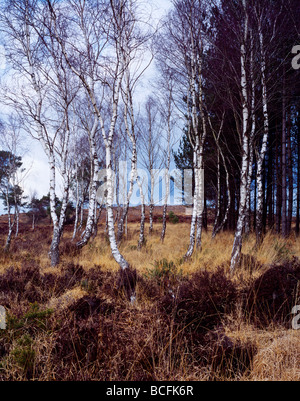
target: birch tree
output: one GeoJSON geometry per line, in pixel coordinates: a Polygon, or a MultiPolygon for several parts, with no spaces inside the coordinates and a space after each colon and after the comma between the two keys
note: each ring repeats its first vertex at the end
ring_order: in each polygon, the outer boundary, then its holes
{"type": "Polygon", "coordinates": [[[125,189],[126,196],[126,200],[118,226],[118,242],[122,241],[125,220],[127,219],[128,211],[134,187],[135,181],[139,188],[141,200],[141,217],[140,238],[138,246],[140,249],[144,242],[145,203],[144,198],[144,190],[141,180],[138,175],[138,155],[137,142],[138,138],[137,119],[138,121],[137,111],[138,105],[134,103],[134,97],[140,80],[152,62],[153,57],[150,53],[149,60],[145,59],[145,54],[150,50],[148,44],[151,34],[144,28],[144,33],[139,25],[138,21],[134,15],[134,2],[129,7],[129,11],[133,17],[124,30],[122,41],[121,54],[125,70],[123,80],[121,87],[121,91],[123,103],[123,119],[125,131],[130,144],[131,152],[131,164],[129,184],[129,190],[125,189]]]}
{"type": "MultiPolygon", "coordinates": [[[[83,96],[75,107],[76,107],[76,117],[78,121],[78,128],[82,134],[81,146],[83,145],[84,137],[88,143],[90,165],[89,178],[90,176],[88,192],[89,203],[87,220],[84,232],[83,231],[81,240],[77,242],[76,246],[79,248],[83,248],[90,240],[97,224],[97,201],[96,197],[98,186],[98,177],[101,164],[103,164],[104,155],[103,142],[99,140],[99,123],[97,115],[92,118],[93,114],[91,107],[87,107],[86,104],[91,106],[85,96],[83,96]]],[[[77,169],[77,178],[78,176],[78,172],[81,177],[80,183],[78,180],[78,190],[80,191],[81,186],[81,203],[83,207],[85,187],[84,189],[85,182],[84,178],[85,160],[83,159],[77,169]]]]}
{"type": "Polygon", "coordinates": [[[9,151],[0,151],[0,198],[4,201],[4,205],[7,211],[8,223],[8,232],[4,249],[6,253],[9,252],[11,242],[14,230],[18,224],[19,207],[22,194],[22,190],[17,182],[17,177],[18,171],[22,165],[21,157],[9,151]],[[14,211],[12,215],[12,207],[14,211]]]}
{"type": "Polygon", "coordinates": [[[260,69],[262,93],[263,125],[263,137],[257,153],[257,199],[256,222],[256,245],[259,246],[262,241],[263,227],[262,217],[263,213],[263,202],[264,198],[263,185],[263,166],[267,149],[269,134],[269,105],[268,107],[269,97],[268,86],[267,84],[269,80],[267,74],[267,54],[272,54],[273,48],[276,48],[278,18],[279,19],[281,14],[273,15],[271,7],[267,5],[263,7],[258,4],[255,7],[254,11],[256,19],[259,47],[260,63],[260,69]],[[269,20],[272,26],[268,26],[269,20]],[[268,15],[269,19],[265,17],[268,15]]]}
{"type": "Polygon", "coordinates": [[[229,211],[231,204],[231,197],[229,177],[229,173],[224,152],[221,145],[221,136],[223,129],[225,117],[225,112],[223,112],[219,128],[217,131],[213,125],[211,118],[208,115],[208,122],[217,147],[217,194],[216,211],[214,224],[212,234],[212,239],[214,239],[217,235],[223,228],[227,222],[229,211]],[[221,222],[220,220],[221,216],[221,165],[223,165],[225,171],[226,179],[226,186],[227,204],[224,216],[221,222]]]}
{"type": "Polygon", "coordinates": [[[249,17],[247,5],[247,0],[242,0],[242,5],[241,9],[243,17],[241,28],[240,58],[241,62],[241,82],[242,114],[242,133],[241,137],[242,147],[242,162],[240,184],[240,200],[237,225],[235,233],[234,241],[231,258],[231,271],[234,272],[240,261],[242,245],[242,239],[245,217],[245,213],[248,194],[249,157],[249,126],[248,128],[250,114],[249,109],[249,94],[247,70],[247,47],[249,35],[249,17]]]}
{"type": "Polygon", "coordinates": [[[181,110],[183,117],[186,118],[188,126],[188,137],[193,149],[193,165],[195,181],[195,185],[189,247],[185,255],[188,260],[192,255],[197,242],[197,248],[201,248],[202,221],[203,219],[203,201],[202,196],[204,184],[203,165],[203,159],[205,140],[207,133],[207,124],[204,107],[203,72],[204,38],[204,25],[206,12],[203,1],[190,0],[188,1],[173,1],[174,10],[170,12],[165,23],[163,31],[159,38],[157,46],[160,62],[165,65],[168,70],[172,72],[177,81],[175,101],[177,109],[181,110]]]}
{"type": "Polygon", "coordinates": [[[114,227],[113,203],[114,199],[114,181],[112,153],[113,142],[119,107],[121,86],[126,68],[122,55],[122,49],[125,31],[134,16],[130,7],[132,2],[126,1],[94,1],[93,4],[88,4],[84,1],[67,0],[67,8],[72,15],[72,21],[62,17],[63,8],[49,0],[47,2],[51,14],[53,26],[53,33],[61,47],[66,61],[73,74],[79,78],[93,110],[94,129],[98,123],[105,147],[106,161],[107,192],[106,203],[108,226],[108,233],[112,255],[123,271],[130,266],[118,249],[114,227]],[[84,39],[84,43],[79,39],[81,44],[80,49],[76,47],[76,43],[65,40],[64,27],[61,22],[62,18],[71,31],[75,25],[77,34],[84,39]],[[103,114],[103,103],[108,95],[110,102],[110,114],[108,119],[103,114]],[[75,61],[81,59],[81,64],[75,61]]]}
{"type": "Polygon", "coordinates": [[[53,236],[49,254],[52,266],[56,266],[59,262],[59,246],[64,224],[69,192],[69,178],[67,169],[70,133],[70,106],[76,92],[76,85],[71,80],[64,63],[62,55],[45,26],[47,17],[43,5],[34,0],[24,0],[20,1],[6,0],[1,7],[1,28],[5,37],[5,42],[8,60],[14,69],[17,80],[17,85],[8,84],[4,87],[3,100],[18,113],[24,124],[24,129],[39,141],[48,159],[50,171],[50,207],[53,226],[53,236]],[[56,174],[59,166],[63,180],[63,197],[60,217],[57,216],[55,207],[56,191],[56,174]]]}
{"type": "Polygon", "coordinates": [[[155,205],[155,191],[157,188],[157,178],[162,165],[163,158],[161,153],[162,131],[162,117],[157,99],[156,100],[151,94],[146,100],[139,123],[139,138],[138,142],[141,156],[141,164],[147,172],[150,179],[150,184],[148,188],[149,210],[149,234],[151,235],[153,231],[153,217],[155,205]]]}
{"type": "Polygon", "coordinates": [[[165,237],[166,233],[167,223],[167,215],[168,203],[170,191],[170,184],[171,180],[170,173],[170,169],[172,154],[172,149],[175,143],[174,129],[176,125],[175,118],[175,114],[173,96],[174,84],[172,76],[169,76],[163,83],[162,81],[160,86],[162,89],[161,94],[160,105],[162,112],[163,124],[166,128],[162,131],[164,132],[163,139],[164,143],[161,144],[163,159],[164,174],[165,184],[165,194],[163,204],[163,217],[162,222],[161,241],[164,242],[165,237]]]}

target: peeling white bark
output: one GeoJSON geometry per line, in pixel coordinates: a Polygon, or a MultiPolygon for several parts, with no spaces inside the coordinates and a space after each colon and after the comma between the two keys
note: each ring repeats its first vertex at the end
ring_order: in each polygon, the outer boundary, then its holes
{"type": "Polygon", "coordinates": [[[76,245],[79,249],[86,245],[89,241],[93,233],[94,228],[96,221],[96,217],[95,213],[97,201],[96,198],[98,186],[98,177],[99,173],[98,162],[98,158],[96,148],[96,138],[95,138],[98,127],[99,122],[97,116],[94,121],[93,127],[89,134],[90,151],[91,159],[91,171],[92,175],[91,179],[90,190],[89,203],[88,216],[83,238],[76,245]]]}
{"type": "Polygon", "coordinates": [[[264,48],[264,38],[260,20],[259,29],[260,52],[261,56],[261,73],[262,95],[263,110],[264,126],[264,133],[261,148],[257,160],[257,191],[256,230],[256,244],[259,245],[261,244],[263,231],[262,233],[263,224],[262,220],[263,212],[263,200],[264,196],[263,187],[263,166],[267,149],[267,146],[269,134],[269,124],[268,103],[268,99],[266,77],[266,56],[264,48]]]}
{"type": "Polygon", "coordinates": [[[242,39],[241,50],[241,89],[243,105],[242,108],[242,162],[241,170],[240,189],[240,200],[237,225],[235,235],[231,258],[231,265],[230,267],[232,274],[240,263],[242,244],[242,237],[244,226],[246,205],[247,201],[248,191],[247,192],[248,184],[249,162],[249,142],[248,123],[249,119],[248,98],[248,88],[246,66],[246,44],[248,36],[248,22],[249,18],[246,9],[246,0],[243,0],[243,4],[245,13],[245,17],[244,38],[242,39]]]}

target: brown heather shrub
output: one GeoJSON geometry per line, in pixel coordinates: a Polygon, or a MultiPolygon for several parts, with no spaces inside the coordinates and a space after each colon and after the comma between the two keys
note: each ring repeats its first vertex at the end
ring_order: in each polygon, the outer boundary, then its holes
{"type": "Polygon", "coordinates": [[[249,365],[252,355],[247,345],[239,344],[224,336],[213,334],[217,326],[221,326],[223,314],[231,311],[235,301],[236,293],[234,286],[221,270],[213,274],[204,272],[193,276],[189,279],[179,279],[178,294],[174,302],[169,286],[161,286],[157,280],[147,280],[139,276],[135,271],[131,271],[126,275],[102,271],[100,266],[86,271],[80,266],[72,264],[63,265],[56,273],[41,274],[37,265],[30,263],[23,266],[21,270],[11,269],[1,276],[0,283],[1,291],[9,288],[10,296],[6,305],[9,311],[9,330],[0,334],[0,379],[7,380],[173,380],[186,376],[191,377],[193,372],[210,366],[210,380],[244,373],[249,365]],[[86,291],[80,297],[53,310],[45,309],[45,303],[79,285],[86,291]],[[128,302],[128,293],[137,284],[137,300],[133,303],[128,302]],[[23,338],[30,338],[30,344],[23,345],[23,338]],[[161,301],[162,290],[165,294],[165,300],[161,301]],[[206,314],[205,303],[208,307],[206,314]]]}
{"type": "Polygon", "coordinates": [[[255,346],[249,341],[244,344],[239,341],[233,340],[226,336],[222,328],[225,316],[230,313],[234,314],[239,295],[236,284],[226,277],[224,269],[220,268],[214,273],[205,271],[194,274],[187,280],[184,280],[179,287],[176,295],[168,293],[160,303],[162,309],[171,321],[175,323],[176,328],[184,333],[185,338],[189,345],[190,352],[198,362],[198,365],[205,369],[209,368],[209,379],[214,380],[234,378],[240,377],[251,369],[253,358],[257,351],[255,346]]]}
{"type": "Polygon", "coordinates": [[[153,333],[150,329],[151,317],[147,312],[128,307],[109,303],[102,299],[86,297],[70,307],[62,317],[62,321],[55,331],[55,345],[52,356],[57,368],[56,380],[84,380],[88,377],[99,380],[148,380],[153,378],[152,365],[147,366],[152,357],[151,348],[148,344],[149,340],[153,341],[153,333]]]}
{"type": "Polygon", "coordinates": [[[246,290],[245,295],[244,307],[247,318],[260,327],[266,327],[273,323],[285,324],[289,329],[291,326],[291,312],[293,307],[299,302],[300,290],[299,286],[300,280],[300,261],[296,258],[282,265],[273,266],[263,274],[246,290]]]}
{"type": "Polygon", "coordinates": [[[227,278],[223,269],[219,268],[215,273],[205,271],[193,274],[188,280],[184,280],[178,289],[176,293],[169,292],[160,303],[162,308],[169,316],[174,316],[174,320],[177,324],[187,326],[195,340],[199,334],[201,339],[203,334],[221,324],[224,313],[229,313],[233,311],[237,300],[238,292],[233,282],[227,278]]]}
{"type": "Polygon", "coordinates": [[[135,297],[135,292],[137,281],[137,274],[136,270],[132,270],[131,268],[128,269],[119,271],[119,275],[117,285],[119,290],[122,291],[129,301],[130,299],[131,301],[131,297],[135,297]]]}
{"type": "Polygon", "coordinates": [[[226,335],[222,329],[215,329],[217,330],[207,332],[203,340],[203,344],[199,346],[199,355],[205,360],[205,364],[210,367],[211,373],[210,380],[237,379],[246,374],[250,374],[253,363],[253,359],[257,352],[257,347],[249,341],[243,343],[239,340],[233,340],[226,335]]]}
{"type": "Polygon", "coordinates": [[[81,250],[76,246],[76,243],[74,243],[69,240],[65,240],[64,242],[63,240],[60,246],[60,256],[63,257],[63,256],[74,257],[79,255],[81,250]]]}

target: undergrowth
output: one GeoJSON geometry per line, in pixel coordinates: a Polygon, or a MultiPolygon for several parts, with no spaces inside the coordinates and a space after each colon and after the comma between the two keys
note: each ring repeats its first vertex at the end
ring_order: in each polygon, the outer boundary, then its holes
{"type": "MultiPolygon", "coordinates": [[[[274,239],[272,249],[276,262],[268,266],[264,265],[253,255],[243,255],[241,266],[235,277],[230,276],[227,262],[216,268],[201,264],[201,254],[197,256],[198,268],[191,271],[185,270],[185,264],[178,258],[157,258],[152,262],[146,259],[144,271],[132,270],[122,274],[116,270],[109,271],[100,264],[87,268],[71,245],[63,244],[63,261],[57,269],[45,269],[41,264],[37,255],[24,244],[20,251],[16,249],[12,258],[4,259],[7,267],[0,272],[0,303],[6,310],[6,330],[0,330],[0,380],[80,381],[99,380],[103,381],[164,380],[267,380],[273,377],[288,377],[283,372],[289,372],[289,380],[298,379],[300,352],[291,330],[292,307],[299,302],[300,262],[290,251],[287,245],[274,239]],[[281,359],[275,355],[277,341],[284,353],[281,359]],[[271,360],[277,373],[272,374],[265,367],[271,360]],[[290,353],[287,344],[292,344],[290,353]],[[74,261],[70,262],[70,251],[74,261]],[[28,252],[34,256],[30,258],[28,252]]],[[[148,258],[150,244],[142,252],[148,258]]],[[[266,249],[262,247],[261,254],[266,255],[266,249]]],[[[48,241],[46,235],[43,244],[48,241]]]]}

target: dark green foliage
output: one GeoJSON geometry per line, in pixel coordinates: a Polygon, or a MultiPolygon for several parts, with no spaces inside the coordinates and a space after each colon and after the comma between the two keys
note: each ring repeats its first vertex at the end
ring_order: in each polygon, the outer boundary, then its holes
{"type": "Polygon", "coordinates": [[[40,220],[47,217],[47,202],[42,198],[43,199],[38,199],[34,197],[33,197],[29,203],[28,202],[27,207],[28,211],[27,214],[30,219],[34,218],[36,223],[40,220]]]}
{"type": "Polygon", "coordinates": [[[11,175],[15,173],[22,165],[22,158],[19,156],[14,155],[10,152],[4,151],[0,151],[0,180],[1,184],[9,179],[11,175]]]}
{"type": "Polygon", "coordinates": [[[170,211],[169,214],[169,221],[174,224],[177,224],[179,221],[179,217],[176,215],[175,214],[173,211],[170,211]]]}
{"type": "Polygon", "coordinates": [[[170,291],[174,291],[171,289],[177,287],[182,278],[182,271],[178,269],[173,261],[169,261],[165,259],[161,259],[163,260],[155,261],[153,268],[148,268],[145,277],[148,280],[152,281],[162,289],[164,290],[168,289],[170,291]]]}
{"type": "Polygon", "coordinates": [[[12,355],[16,362],[22,369],[27,379],[31,379],[32,377],[34,365],[35,356],[35,352],[33,346],[33,342],[32,338],[28,335],[24,335],[24,336],[20,338],[17,342],[17,347],[12,351],[12,355]]]}
{"type": "MultiPolygon", "coordinates": [[[[72,203],[72,202],[69,201],[67,206],[66,213],[65,224],[70,224],[74,221],[73,217],[74,211],[75,209],[72,203]]],[[[51,217],[50,208],[50,193],[47,194],[49,195],[43,197],[39,200],[39,204],[45,209],[48,216],[51,217]]],[[[55,201],[56,209],[56,213],[59,219],[60,217],[62,205],[62,201],[56,196],[55,201]]]]}

